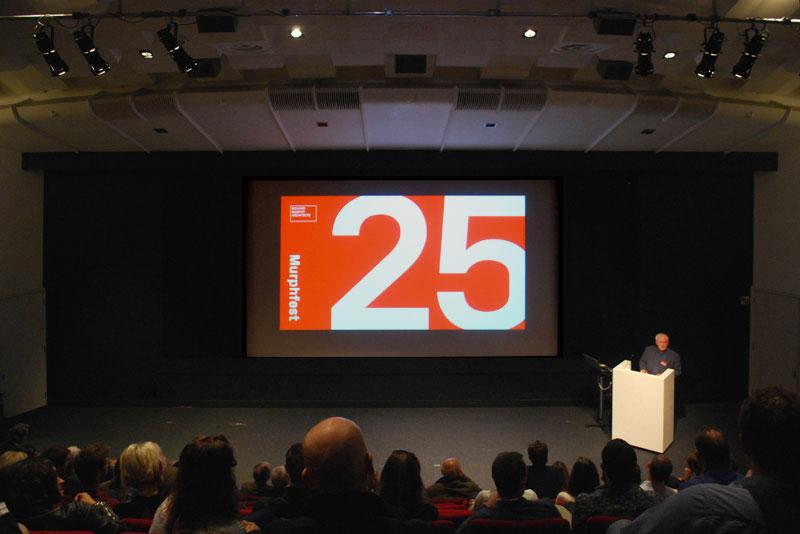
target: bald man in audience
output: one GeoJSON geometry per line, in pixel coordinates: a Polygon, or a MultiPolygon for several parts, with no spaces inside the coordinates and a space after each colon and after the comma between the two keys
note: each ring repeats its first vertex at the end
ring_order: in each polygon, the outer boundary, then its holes
{"type": "Polygon", "coordinates": [[[444,460],[441,467],[441,471],[442,477],[437,480],[434,484],[426,488],[425,492],[428,498],[432,499],[439,498],[457,498],[474,499],[480,490],[480,488],[477,484],[464,474],[458,459],[452,457],[444,460]]]}
{"type": "Polygon", "coordinates": [[[322,533],[329,534],[374,533],[403,533],[403,524],[379,496],[369,491],[375,477],[372,454],[368,451],[361,429],[352,421],[338,416],[322,421],[310,429],[303,440],[302,448],[305,465],[302,474],[303,484],[316,494],[310,499],[303,518],[280,520],[272,523],[272,532],[285,533],[322,533]]]}

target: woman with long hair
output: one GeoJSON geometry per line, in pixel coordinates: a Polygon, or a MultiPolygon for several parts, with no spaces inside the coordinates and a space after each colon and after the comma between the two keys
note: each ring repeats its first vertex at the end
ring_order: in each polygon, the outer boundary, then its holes
{"type": "Polygon", "coordinates": [[[172,494],[158,507],[149,534],[187,534],[194,533],[241,534],[257,531],[258,527],[252,523],[241,521],[239,513],[239,496],[234,471],[236,463],[233,449],[225,436],[197,437],[185,446],[180,456],[176,483],[172,494]]]}
{"type": "Polygon", "coordinates": [[[566,507],[570,510],[577,496],[582,493],[592,493],[600,484],[600,480],[599,473],[596,466],[591,459],[584,457],[579,457],[574,464],[570,474],[567,489],[558,494],[555,503],[566,507]]]}
{"type": "Polygon", "coordinates": [[[417,457],[411,452],[403,450],[396,450],[391,453],[382,470],[380,477],[380,495],[388,505],[396,511],[403,520],[416,519],[421,519],[430,521],[438,519],[438,510],[422,496],[424,488],[420,474],[421,470],[417,457]]]}

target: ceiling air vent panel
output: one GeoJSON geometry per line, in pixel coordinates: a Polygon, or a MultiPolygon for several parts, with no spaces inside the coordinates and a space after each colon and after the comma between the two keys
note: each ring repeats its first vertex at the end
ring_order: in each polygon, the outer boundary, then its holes
{"type": "Polygon", "coordinates": [[[636,108],[604,138],[592,148],[592,151],[634,151],[655,152],[666,143],[684,132],[687,127],[686,121],[670,121],[669,118],[677,116],[680,99],[674,96],[640,96],[636,103],[636,108]]]}
{"type": "Polygon", "coordinates": [[[455,97],[453,88],[411,87],[400,87],[396,88],[364,88],[362,105],[369,149],[440,149],[442,144],[455,97]]]}
{"type": "Polygon", "coordinates": [[[311,87],[289,89],[279,88],[268,88],[270,101],[277,119],[295,150],[363,150],[365,146],[362,117],[361,117],[359,89],[355,87],[349,88],[333,88],[315,89],[311,87]]]}
{"type": "Polygon", "coordinates": [[[520,88],[509,88],[460,88],[456,108],[450,117],[443,145],[443,150],[494,149],[513,150],[537,118],[546,98],[546,90],[540,87],[520,88]]]}
{"type": "Polygon", "coordinates": [[[21,121],[17,118],[13,107],[0,109],[0,147],[14,150],[20,152],[40,152],[63,151],[72,151],[72,147],[37,130],[21,121]]]}
{"type": "Polygon", "coordinates": [[[735,151],[773,152],[794,149],[800,145],[800,110],[793,109],[788,112],[788,115],[774,126],[758,134],[735,147],[735,151]]]}
{"type": "Polygon", "coordinates": [[[154,151],[212,151],[218,149],[208,138],[206,133],[185,114],[178,104],[175,95],[171,94],[158,94],[140,95],[132,97],[133,106],[144,119],[132,126],[131,134],[145,146],[154,151]]]}
{"type": "Polygon", "coordinates": [[[256,90],[202,92],[196,93],[179,93],[176,97],[181,109],[225,151],[244,150],[286,150],[290,148],[270,109],[263,89],[256,90]]]}

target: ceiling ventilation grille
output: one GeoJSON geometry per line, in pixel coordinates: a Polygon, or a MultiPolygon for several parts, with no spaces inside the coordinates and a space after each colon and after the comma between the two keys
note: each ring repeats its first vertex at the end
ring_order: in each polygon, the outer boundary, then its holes
{"type": "Polygon", "coordinates": [[[359,91],[357,87],[351,88],[332,88],[316,89],[316,95],[317,105],[320,110],[339,110],[360,109],[361,105],[359,91]]]}
{"type": "Polygon", "coordinates": [[[134,119],[140,119],[132,107],[127,97],[121,98],[106,98],[90,99],[89,104],[91,109],[96,116],[102,120],[111,121],[134,119]]]}
{"type": "Polygon", "coordinates": [[[147,95],[134,97],[134,104],[137,110],[148,120],[156,119],[164,117],[173,116],[179,113],[176,103],[175,98],[173,94],[157,94],[155,95],[147,95]]]}
{"type": "Polygon", "coordinates": [[[459,88],[456,105],[456,110],[496,110],[500,104],[501,96],[501,92],[500,88],[459,88]]]}
{"type": "Polygon", "coordinates": [[[306,88],[289,88],[269,89],[269,97],[273,110],[315,110],[313,92],[313,88],[308,87],[306,88]]]}
{"type": "Polygon", "coordinates": [[[534,111],[541,110],[544,106],[546,102],[547,94],[543,88],[537,87],[532,87],[528,88],[506,88],[503,100],[500,109],[503,111],[534,111]]]}

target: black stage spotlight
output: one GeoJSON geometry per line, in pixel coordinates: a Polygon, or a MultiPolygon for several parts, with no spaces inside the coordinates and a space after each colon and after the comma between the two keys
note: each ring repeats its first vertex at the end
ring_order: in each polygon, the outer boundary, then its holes
{"type": "Polygon", "coordinates": [[[653,74],[654,68],[652,61],[652,54],[654,51],[652,34],[649,32],[639,32],[636,43],[637,63],[635,70],[636,74],[643,76],[648,76],[653,74]]]}
{"type": "Polygon", "coordinates": [[[40,24],[36,26],[34,37],[38,50],[47,63],[52,76],[62,76],[68,72],[69,68],[57,52],[54,45],[53,36],[54,27],[40,24]]]}
{"type": "Polygon", "coordinates": [[[767,39],[767,35],[755,29],[750,29],[745,32],[745,48],[739,60],[733,68],[732,72],[737,78],[746,79],[751,75],[751,70],[757,59],[767,39]]]}
{"type": "Polygon", "coordinates": [[[724,33],[714,26],[709,26],[704,31],[704,49],[703,56],[695,71],[699,77],[710,78],[714,76],[717,57],[721,51],[724,38],[724,33]],[[709,31],[713,31],[709,37],[708,33],[709,31]]]}
{"type": "Polygon", "coordinates": [[[158,31],[157,34],[159,39],[165,47],[168,53],[173,59],[180,71],[186,73],[190,71],[197,66],[197,61],[189,55],[183,48],[177,38],[177,32],[178,28],[177,24],[171,22],[164,28],[158,31]]]}
{"type": "Polygon", "coordinates": [[[97,50],[93,42],[94,30],[94,25],[88,24],[73,33],[73,37],[75,41],[85,58],[92,74],[98,76],[105,74],[110,70],[108,63],[103,59],[97,50]]]}

